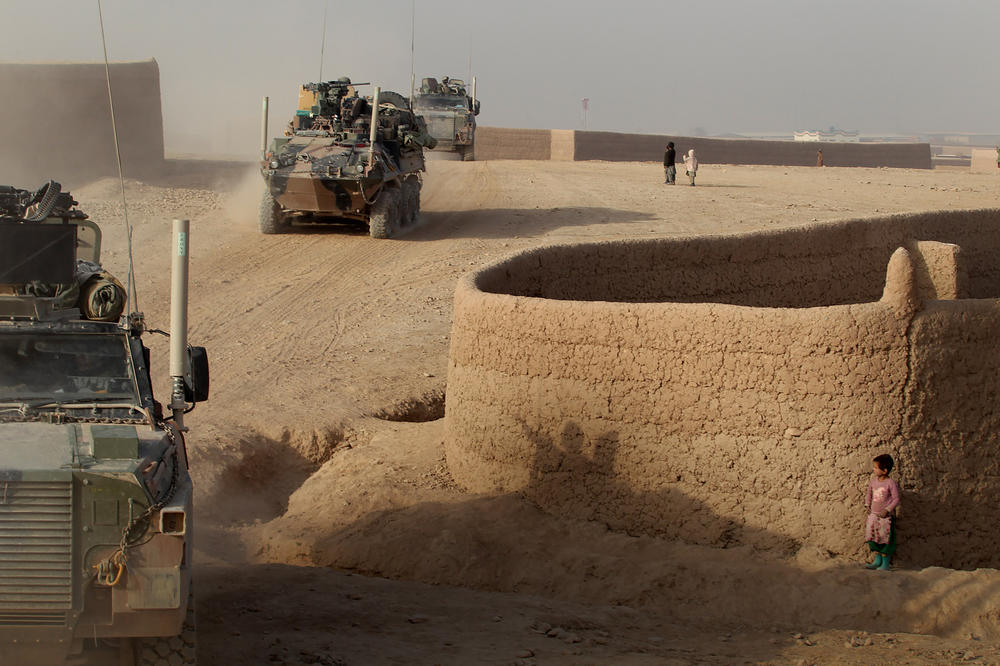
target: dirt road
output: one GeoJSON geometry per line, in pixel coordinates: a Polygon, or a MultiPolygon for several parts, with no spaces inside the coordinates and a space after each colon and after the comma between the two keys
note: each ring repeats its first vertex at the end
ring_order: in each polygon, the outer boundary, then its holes
{"type": "MultiPolygon", "coordinates": [[[[152,327],[167,328],[169,218],[192,218],[191,342],[210,348],[213,397],[189,417],[197,492],[200,655],[205,664],[577,663],[940,663],[960,660],[1000,663],[1000,626],[988,600],[1000,585],[998,572],[898,571],[882,576],[810,551],[770,560],[750,552],[720,551],[612,533],[599,525],[557,521],[517,497],[468,496],[453,485],[444,462],[440,439],[453,288],[458,275],[520,248],[569,241],[727,233],[905,211],[996,206],[1000,178],[961,171],[702,166],[697,187],[662,185],[662,168],[652,164],[527,162],[432,162],[425,177],[422,223],[400,239],[373,241],[359,228],[302,229],[284,236],[261,236],[255,229],[261,179],[244,164],[173,162],[161,178],[129,185],[140,305],[152,327]]],[[[126,253],[113,180],[72,188],[82,207],[106,226],[106,265],[123,276],[126,253]]],[[[154,339],[156,363],[165,363],[165,347],[154,339]]]]}

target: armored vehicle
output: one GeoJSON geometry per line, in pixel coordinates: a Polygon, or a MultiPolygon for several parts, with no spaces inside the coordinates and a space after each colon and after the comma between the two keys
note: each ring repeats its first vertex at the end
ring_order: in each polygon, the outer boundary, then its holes
{"type": "MultiPolygon", "coordinates": [[[[262,174],[266,183],[259,214],[260,231],[266,234],[281,233],[292,223],[327,223],[346,219],[367,223],[372,238],[389,238],[403,226],[414,223],[419,215],[421,181],[419,173],[424,170],[423,148],[435,146],[422,119],[414,114],[407,99],[400,94],[375,87],[372,97],[359,97],[355,85],[346,76],[335,81],[305,84],[300,89],[298,110],[282,137],[276,138],[265,149],[262,165],[262,174]]],[[[267,102],[265,97],[263,141],[267,142],[267,102]]]]}
{"type": "Polygon", "coordinates": [[[439,81],[435,78],[423,78],[419,92],[414,97],[413,106],[415,111],[425,119],[430,135],[437,140],[437,151],[453,151],[466,161],[474,159],[474,138],[476,126],[476,117],[479,113],[480,105],[476,98],[475,79],[473,77],[472,94],[468,95],[464,81],[445,76],[439,81]]]}
{"type": "Polygon", "coordinates": [[[208,397],[208,364],[203,348],[186,346],[187,221],[174,221],[174,301],[171,308],[170,356],[171,396],[167,414],[154,396],[142,313],[126,313],[127,293],[119,281],[100,267],[101,228],[76,208],[77,202],[52,181],[35,192],[0,186],[0,664],[55,664],[70,663],[195,664],[194,608],[192,601],[192,487],[184,436],[183,414],[208,397]]]}

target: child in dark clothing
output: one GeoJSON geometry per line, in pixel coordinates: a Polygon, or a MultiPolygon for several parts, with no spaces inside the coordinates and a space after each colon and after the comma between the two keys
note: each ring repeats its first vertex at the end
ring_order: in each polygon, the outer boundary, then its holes
{"type": "Polygon", "coordinates": [[[674,142],[670,141],[667,146],[665,152],[663,164],[665,172],[665,184],[676,184],[676,165],[675,167],[676,152],[674,146],[674,142]]]}
{"type": "Polygon", "coordinates": [[[888,477],[895,463],[890,455],[882,454],[874,458],[873,463],[874,474],[867,488],[865,503],[870,512],[867,519],[865,537],[869,547],[875,554],[875,561],[865,566],[870,569],[889,570],[891,558],[896,549],[895,518],[895,510],[900,504],[900,489],[896,482],[888,477]]]}

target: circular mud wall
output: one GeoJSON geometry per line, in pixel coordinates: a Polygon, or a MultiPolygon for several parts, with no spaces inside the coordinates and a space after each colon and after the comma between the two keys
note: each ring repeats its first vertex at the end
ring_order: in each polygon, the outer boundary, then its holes
{"type": "Polygon", "coordinates": [[[549,512],[608,523],[612,529],[663,536],[702,544],[786,549],[808,544],[842,554],[858,553],[863,539],[863,496],[874,454],[888,451],[898,460],[895,475],[905,491],[899,523],[902,561],[951,566],[1000,566],[994,535],[1000,528],[1000,457],[996,454],[1000,419],[995,406],[1000,378],[1000,210],[910,214],[758,234],[546,247],[522,253],[464,278],[456,289],[445,426],[448,463],[457,482],[476,492],[521,492],[549,512]]]}

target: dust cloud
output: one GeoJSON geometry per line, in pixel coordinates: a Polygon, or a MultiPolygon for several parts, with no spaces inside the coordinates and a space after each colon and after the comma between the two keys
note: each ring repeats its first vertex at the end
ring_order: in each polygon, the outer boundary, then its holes
{"type": "Polygon", "coordinates": [[[257,229],[257,222],[258,210],[265,184],[256,165],[252,165],[247,167],[232,188],[222,199],[222,206],[225,213],[237,228],[248,231],[257,229]]]}

